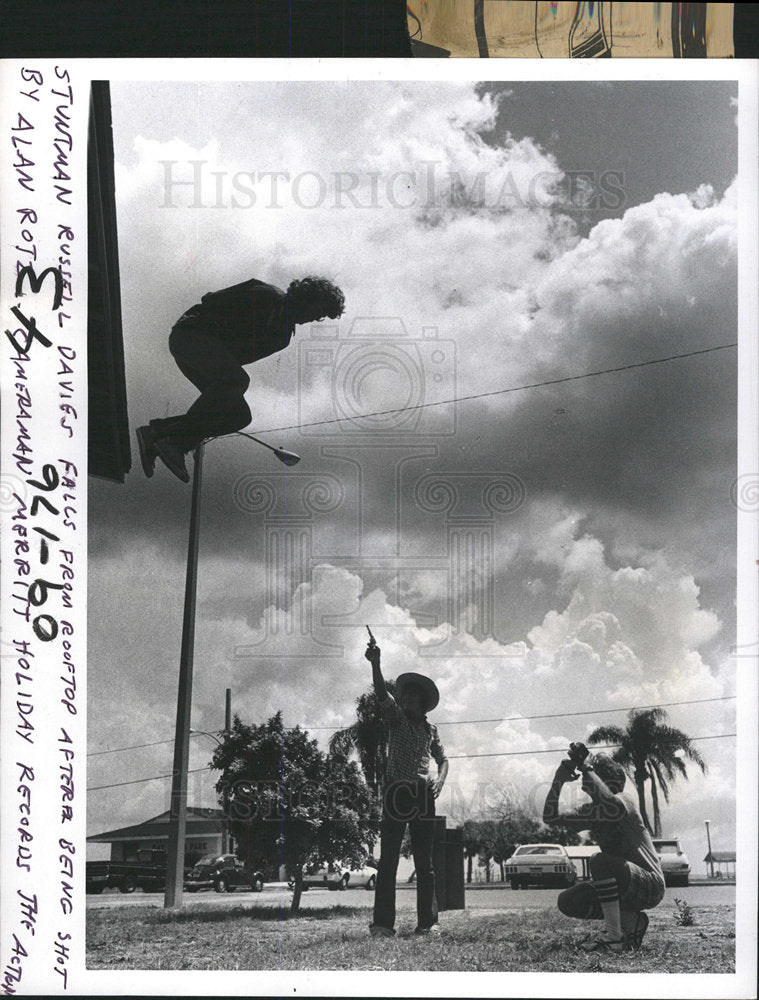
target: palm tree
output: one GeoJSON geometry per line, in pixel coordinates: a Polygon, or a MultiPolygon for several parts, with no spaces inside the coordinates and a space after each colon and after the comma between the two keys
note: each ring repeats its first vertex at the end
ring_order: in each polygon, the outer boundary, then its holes
{"type": "MultiPolygon", "coordinates": [[[[347,756],[355,750],[367,783],[376,796],[384,783],[387,757],[387,734],[386,727],[381,717],[379,702],[372,688],[358,698],[356,704],[356,722],[342,730],[338,730],[330,739],[329,746],[332,752],[347,756]]],[[[396,694],[393,682],[386,682],[388,690],[392,695],[396,694]]]]}
{"type": "Polygon", "coordinates": [[[667,714],[662,708],[629,711],[626,730],[616,726],[600,726],[588,736],[588,743],[594,745],[605,743],[618,745],[612,756],[631,776],[636,786],[642,818],[649,832],[658,837],[662,835],[659,790],[663,795],[665,802],[669,802],[670,783],[679,776],[688,779],[684,758],[694,763],[705,773],[707,769],[706,762],[685,733],[666,724],[667,714]],[[651,784],[651,797],[654,823],[652,828],[646,808],[645,785],[648,780],[651,784]]]}

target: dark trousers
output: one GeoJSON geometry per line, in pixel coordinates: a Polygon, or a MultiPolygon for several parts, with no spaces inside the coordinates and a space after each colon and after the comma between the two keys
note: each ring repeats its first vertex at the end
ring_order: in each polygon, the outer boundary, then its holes
{"type": "Polygon", "coordinates": [[[621,911],[640,911],[653,908],[661,902],[664,894],[664,884],[661,876],[644,869],[620,856],[601,852],[591,857],[589,862],[591,882],[579,882],[559,894],[557,905],[561,912],[568,916],[583,919],[603,919],[603,910],[594,882],[608,883],[613,878],[618,886],[621,911]]]}
{"type": "Polygon", "coordinates": [[[170,350],[181,372],[199,389],[201,394],[184,415],[151,420],[150,427],[158,437],[172,437],[185,452],[193,450],[203,439],[231,433],[240,430],[250,422],[251,416],[244,394],[249,385],[250,380],[241,363],[221,338],[202,330],[196,323],[181,320],[172,330],[169,340],[170,350]]]}
{"type": "Polygon", "coordinates": [[[438,915],[432,854],[434,830],[435,801],[428,783],[421,781],[415,782],[394,782],[388,785],[383,796],[380,854],[375,892],[374,913],[374,924],[393,929],[395,921],[396,879],[401,847],[406,827],[409,826],[413,857],[416,871],[417,905],[417,922],[419,927],[426,928],[437,923],[438,915]]]}
{"type": "Polygon", "coordinates": [[[557,902],[559,910],[566,915],[581,919],[604,919],[603,910],[594,883],[597,879],[606,882],[615,879],[621,896],[625,892],[630,882],[630,874],[625,859],[621,857],[604,853],[598,853],[590,858],[589,864],[591,877],[591,882],[579,882],[560,893],[557,902]]]}

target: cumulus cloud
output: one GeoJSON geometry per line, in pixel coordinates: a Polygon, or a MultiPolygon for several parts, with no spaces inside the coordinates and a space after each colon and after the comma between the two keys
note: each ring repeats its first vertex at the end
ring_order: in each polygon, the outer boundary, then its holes
{"type": "MultiPolygon", "coordinates": [[[[281,707],[289,725],[342,726],[370,681],[363,648],[367,620],[378,635],[389,675],[420,668],[435,676],[441,691],[441,732],[453,761],[449,809],[490,788],[540,789],[565,746],[603,722],[624,722],[623,707],[733,694],[729,647],[734,586],[732,483],[735,359],[725,353],[691,361],[469,401],[439,438],[408,431],[394,453],[377,437],[277,432],[274,441],[296,449],[308,474],[334,477],[343,493],[340,505],[313,518],[305,570],[273,582],[265,541],[275,522],[240,506],[238,486],[248,474],[275,475],[260,454],[238,439],[213,443],[205,461],[193,725],[208,731],[221,727],[225,687],[246,721],[261,721],[281,707]],[[452,604],[451,533],[467,518],[482,525],[488,562],[469,566],[468,591],[452,604]],[[504,515],[481,505],[482,478],[508,472],[522,483],[522,503],[504,515]],[[430,508],[419,501],[418,483],[433,470],[456,492],[456,506],[430,508]],[[560,720],[531,717],[591,707],[602,714],[560,720]],[[492,588],[491,635],[484,626],[482,594],[492,588]]],[[[710,188],[711,179],[659,194],[581,232],[563,193],[564,165],[537,137],[504,133],[499,98],[465,84],[236,85],[234,92],[180,85],[173,104],[153,100],[156,88],[114,88],[122,290],[131,424],[185,409],[196,393],[174,368],[165,342],[174,319],[205,292],[255,275],[283,286],[300,273],[325,272],[345,288],[348,310],[335,331],[300,330],[291,349],[256,366],[248,397],[256,429],[335,417],[334,367],[320,372],[303,351],[328,331],[344,346],[361,331],[373,343],[400,330],[414,344],[435,328],[456,359],[436,383],[427,346],[414,347],[414,364],[364,371],[358,396],[367,410],[401,406],[410,391],[468,395],[681,353],[734,339],[736,308],[736,191],[710,188]],[[151,97],[150,120],[139,105],[151,97]]],[[[90,739],[96,749],[170,738],[174,718],[188,502],[187,490],[160,468],[149,482],[133,471],[123,489],[96,482],[91,486],[90,739]]],[[[136,821],[165,807],[167,790],[158,783],[98,793],[91,828],[136,821]]],[[[696,736],[730,730],[731,701],[671,710],[672,722],[696,736]]],[[[707,807],[711,784],[695,774],[686,790],[673,795],[671,822],[695,831],[699,809],[707,807]]],[[[169,744],[129,757],[128,776],[171,771],[169,744]]],[[[728,739],[707,745],[713,772],[731,790],[733,750],[728,739]]],[[[91,758],[91,785],[123,778],[124,757],[91,758]]],[[[297,477],[285,489],[288,518],[294,518],[297,477]]],[[[193,787],[206,804],[214,799],[206,774],[193,787]]],[[[210,754],[198,739],[192,765],[201,767],[210,754]]]]}
{"type": "MultiPolygon", "coordinates": [[[[281,708],[287,724],[311,726],[324,746],[331,730],[350,722],[356,697],[370,686],[370,673],[364,657],[363,621],[370,621],[382,647],[385,673],[390,677],[419,668],[434,676],[442,694],[437,716],[448,752],[454,758],[449,806],[454,809],[491,799],[506,785],[536,803],[558,756],[557,752],[602,722],[625,723],[617,708],[723,696],[730,689],[730,672],[712,671],[699,656],[698,648],[719,625],[712,614],[700,608],[694,581],[675,575],[662,557],[655,567],[609,568],[597,539],[574,538],[561,568],[570,584],[566,603],[547,614],[522,640],[504,646],[492,638],[480,640],[445,623],[434,630],[418,626],[408,609],[393,603],[378,589],[365,594],[359,574],[324,564],[281,605],[268,605],[253,626],[241,614],[220,614],[213,590],[221,597],[239,566],[215,573],[200,600],[196,634],[194,727],[203,730],[219,728],[225,686],[233,689],[235,711],[248,721],[262,721],[281,708]],[[577,717],[529,720],[551,711],[579,713],[577,717]],[[441,637],[447,639],[442,651],[430,658],[424,655],[441,637]]],[[[179,637],[161,626],[180,617],[167,575],[158,576],[156,560],[144,551],[137,556],[150,594],[149,608],[162,607],[160,620],[152,610],[150,626],[126,645],[117,628],[93,641],[92,663],[107,655],[117,661],[121,687],[102,692],[90,707],[100,716],[116,695],[123,711],[97,728],[107,744],[136,743],[170,731],[170,719],[155,706],[171,702],[179,637]]],[[[107,757],[98,762],[98,784],[119,771],[107,757]]],[[[688,720],[713,719],[713,710],[685,714],[688,720]]],[[[127,815],[135,809],[132,801],[113,808],[127,815]]],[[[673,797],[673,821],[678,815],[679,798],[673,797]]],[[[157,788],[152,793],[156,806],[164,791],[157,788]]]]}

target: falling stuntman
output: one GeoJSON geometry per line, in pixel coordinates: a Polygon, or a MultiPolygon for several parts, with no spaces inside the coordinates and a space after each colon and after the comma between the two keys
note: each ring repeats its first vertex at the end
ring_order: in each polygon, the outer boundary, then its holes
{"type": "Polygon", "coordinates": [[[169,348],[180,370],[200,391],[201,395],[183,415],[149,420],[149,424],[138,427],[136,433],[143,470],[148,478],[153,475],[156,457],[160,458],[170,471],[184,482],[190,481],[184,457],[206,438],[229,434],[242,429],[250,422],[251,413],[243,395],[251,382],[243,367],[285,349],[297,325],[341,316],[344,308],[344,295],[340,289],[323,277],[308,276],[291,282],[286,292],[274,286],[255,279],[206,295],[182,315],[172,329],[169,339],[169,348]]]}

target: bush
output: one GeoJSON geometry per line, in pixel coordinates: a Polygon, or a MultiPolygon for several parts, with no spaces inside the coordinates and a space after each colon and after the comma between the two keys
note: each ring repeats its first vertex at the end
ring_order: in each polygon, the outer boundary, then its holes
{"type": "Polygon", "coordinates": [[[674,915],[675,922],[681,926],[692,926],[696,923],[692,907],[685,901],[679,898],[675,898],[676,911],[674,915]]]}

